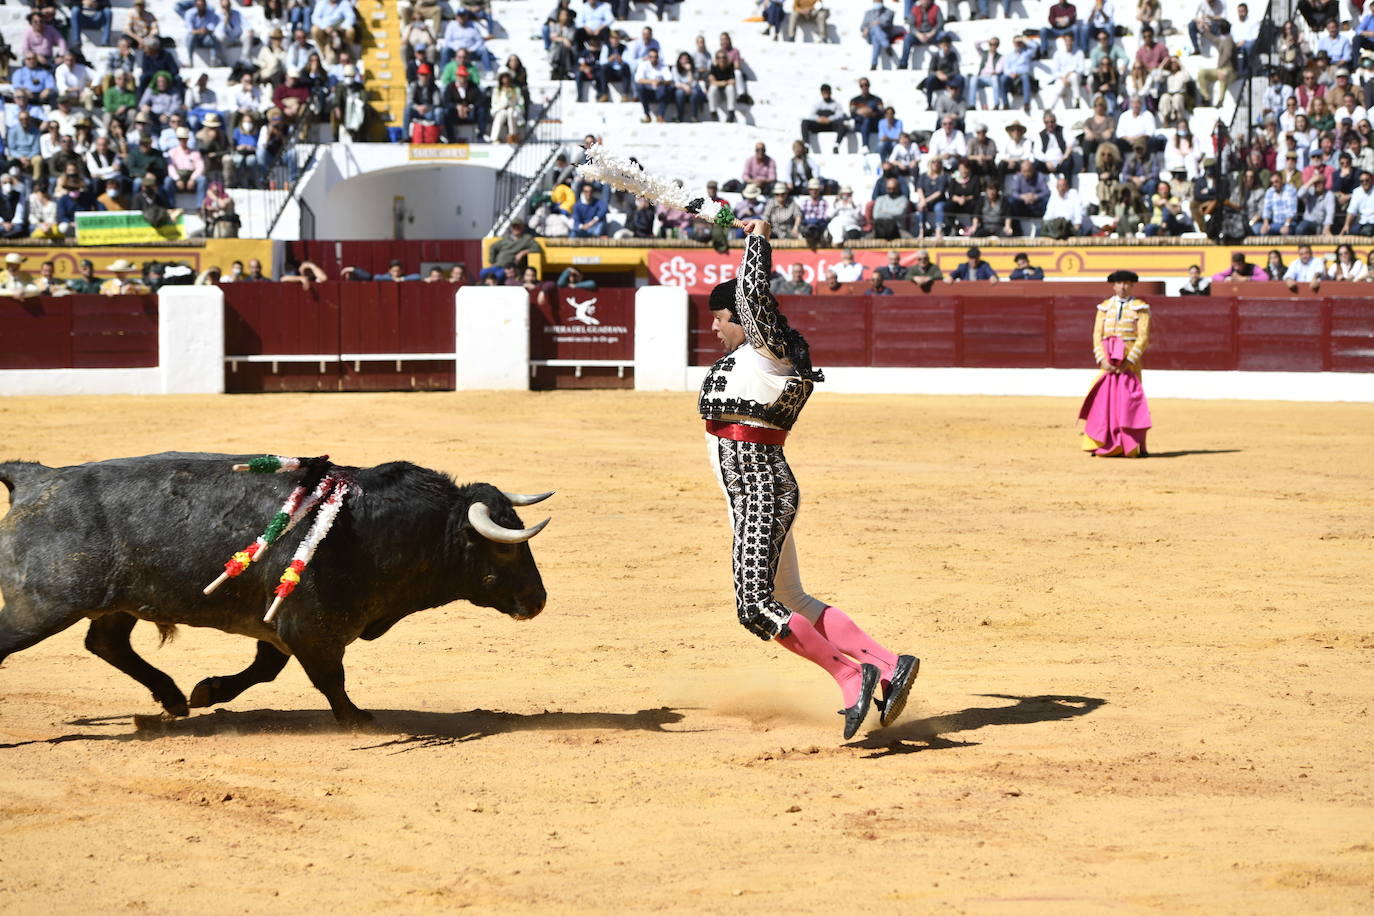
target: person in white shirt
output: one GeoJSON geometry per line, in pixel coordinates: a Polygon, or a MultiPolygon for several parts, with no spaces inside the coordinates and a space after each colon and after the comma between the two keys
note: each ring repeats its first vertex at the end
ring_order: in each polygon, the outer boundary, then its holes
{"type": "Polygon", "coordinates": [[[1299,284],[1308,283],[1313,291],[1317,291],[1326,273],[1324,260],[1313,257],[1311,246],[1307,244],[1301,244],[1298,249],[1299,257],[1289,265],[1286,272],[1282,278],[1292,292],[1296,292],[1299,284]]]}
{"type": "Polygon", "coordinates": [[[635,73],[635,81],[639,98],[644,112],[642,120],[645,124],[651,121],[651,105],[658,103],[657,121],[664,122],[667,105],[673,97],[673,75],[670,68],[660,63],[658,50],[651,49],[646,58],[639,63],[635,73]]]}
{"type": "Polygon", "coordinates": [[[967,152],[967,142],[964,133],[956,128],[957,118],[951,114],[945,114],[942,119],[941,129],[932,134],[928,143],[928,159],[939,158],[944,169],[952,170],[967,152]]]}
{"type": "Polygon", "coordinates": [[[250,113],[256,116],[272,104],[270,96],[265,96],[261,89],[256,83],[251,74],[244,73],[241,77],[238,85],[229,93],[228,104],[235,111],[241,113],[250,113]]]}
{"type": "Polygon", "coordinates": [[[1347,91],[1339,107],[1334,110],[1335,123],[1340,124],[1344,118],[1350,118],[1353,125],[1357,125],[1363,119],[1368,117],[1367,109],[1359,105],[1354,94],[1347,91]]]}
{"type": "Polygon", "coordinates": [[[1077,190],[1070,187],[1068,177],[1061,173],[1057,177],[1048,201],[1043,219],[1044,234],[1053,238],[1063,239],[1080,234],[1085,210],[1077,190]],[[1056,219],[1062,222],[1052,224],[1056,219]]]}
{"type": "Polygon", "coordinates": [[[1056,86],[1051,107],[1065,101],[1069,107],[1078,108],[1083,98],[1082,86],[1083,76],[1086,70],[1086,63],[1082,51],[1076,48],[1073,35],[1066,33],[1059,38],[1059,47],[1055,52],[1050,64],[1051,78],[1056,86]]]}
{"type": "Polygon", "coordinates": [[[1056,114],[1047,111],[1043,117],[1044,130],[1039,133],[1034,143],[1034,156],[1046,173],[1051,174],[1059,172],[1071,173],[1076,170],[1074,160],[1075,141],[1071,132],[1067,134],[1058,126],[1056,114]]]}
{"type": "Polygon", "coordinates": [[[1227,21],[1226,0],[1200,0],[1193,20],[1189,22],[1188,31],[1195,55],[1202,55],[1201,40],[1203,35],[1214,36],[1219,33],[1219,23],[1227,21]]]}
{"type": "Polygon", "coordinates": [[[903,131],[899,136],[897,144],[888,156],[887,161],[892,163],[902,175],[911,175],[918,167],[922,154],[920,148],[912,142],[911,136],[903,131]]]}
{"type": "Polygon", "coordinates": [[[74,53],[69,49],[62,57],[62,61],[56,69],[54,77],[57,93],[63,95],[75,92],[83,107],[90,108],[94,107],[94,87],[97,81],[95,73],[83,63],[78,62],[74,53]]]}
{"type": "Polygon", "coordinates": [[[1345,235],[1356,233],[1365,236],[1374,236],[1374,176],[1367,172],[1361,172],[1359,186],[1352,194],[1348,203],[1346,219],[1340,234],[1345,235]]]}
{"type": "Polygon", "coordinates": [[[1021,124],[1017,119],[1005,128],[1011,140],[1000,151],[999,162],[1003,165],[1003,175],[1009,175],[1019,170],[1021,162],[1025,161],[1036,162],[1034,142],[1027,135],[1025,125],[1021,124]]]}
{"type": "Polygon", "coordinates": [[[838,280],[843,283],[856,282],[861,280],[864,272],[864,265],[856,261],[853,249],[847,247],[842,249],[840,262],[831,266],[838,280]]]}
{"type": "Polygon", "coordinates": [[[1118,118],[1116,136],[1119,142],[1123,142],[1130,146],[1137,139],[1143,138],[1151,148],[1157,147],[1156,138],[1158,126],[1153,113],[1144,108],[1142,98],[1138,95],[1132,95],[1129,106],[1118,118]]]}
{"type": "Polygon", "coordinates": [[[1251,58],[1259,33],[1261,24],[1260,20],[1249,16],[1249,9],[1247,3],[1239,3],[1236,8],[1236,16],[1231,22],[1231,36],[1235,44],[1235,65],[1238,77],[1248,79],[1253,73],[1251,58]]]}
{"type": "Polygon", "coordinates": [[[1280,133],[1290,133],[1297,128],[1296,118],[1300,113],[1296,96],[1290,93],[1285,99],[1283,109],[1279,112],[1277,120],[1280,133]]]}

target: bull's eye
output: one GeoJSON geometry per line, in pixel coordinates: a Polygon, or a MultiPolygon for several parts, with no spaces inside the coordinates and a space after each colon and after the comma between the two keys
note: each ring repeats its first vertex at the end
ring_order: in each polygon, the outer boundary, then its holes
{"type": "Polygon", "coordinates": [[[490,587],[496,584],[496,576],[489,574],[482,578],[482,584],[486,587],[490,587]]]}

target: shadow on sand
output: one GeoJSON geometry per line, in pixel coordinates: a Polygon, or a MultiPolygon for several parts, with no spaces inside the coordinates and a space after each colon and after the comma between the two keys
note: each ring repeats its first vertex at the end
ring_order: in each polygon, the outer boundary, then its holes
{"type": "Polygon", "coordinates": [[[860,741],[852,742],[846,746],[877,751],[867,757],[877,758],[923,751],[973,746],[979,742],[955,740],[945,737],[991,726],[1021,725],[1072,718],[1085,715],[1104,705],[1106,701],[1099,698],[1055,695],[1023,696],[996,694],[982,694],[986,697],[1014,701],[1013,706],[971,707],[953,713],[900,723],[894,726],[874,731],[860,741]]]}
{"type": "MultiPolygon", "coordinates": [[[[397,752],[477,740],[495,735],[522,731],[613,730],[676,733],[665,727],[681,722],[685,715],[676,709],[665,707],[626,713],[600,712],[545,712],[526,715],[480,709],[463,712],[437,712],[406,710],[373,710],[376,720],[356,734],[392,737],[379,742],[360,745],[359,750],[393,748],[397,752]]],[[[67,724],[81,728],[124,729],[133,723],[135,731],[92,731],[10,743],[0,743],[0,751],[37,744],[55,745],[73,741],[132,741],[153,739],[164,736],[201,737],[220,735],[285,735],[346,733],[350,731],[337,725],[329,711],[229,710],[219,709],[212,713],[174,719],[152,716],[117,716],[69,720],[67,724]]]]}
{"type": "Polygon", "coordinates": [[[1173,458],[1200,455],[1232,454],[1242,452],[1242,449],[1194,449],[1190,450],[1180,450],[1161,452],[1150,451],[1147,459],[1168,458],[1173,458]]]}

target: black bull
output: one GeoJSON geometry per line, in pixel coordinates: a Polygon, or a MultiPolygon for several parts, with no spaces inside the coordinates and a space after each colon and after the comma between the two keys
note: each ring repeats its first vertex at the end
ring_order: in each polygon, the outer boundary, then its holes
{"type": "Polygon", "coordinates": [[[542,497],[512,497],[485,483],[457,486],[447,475],[400,461],[363,469],[340,468],[354,482],[343,511],[272,624],[262,621],[278,579],[310,524],[308,517],[240,575],[207,596],[201,590],[221,572],[230,555],[253,541],[301,478],[301,473],[268,475],[232,472],[232,465],[248,457],[199,453],[168,453],[53,469],[27,462],[0,463],[0,480],[10,488],[11,509],[0,522],[0,662],[89,616],[86,648],[147,687],[170,715],[230,700],[255,684],[272,680],[294,654],[341,724],[355,726],[372,718],[353,704],[345,692],[344,649],[352,640],[377,638],[409,614],[462,599],[525,620],[540,613],[547,596],[527,541],[542,525],[524,530],[511,502],[527,505],[542,497]],[[188,700],[171,678],[134,653],[128,637],[139,618],[166,627],[178,624],[207,627],[258,639],[256,660],[239,674],[202,679],[188,700]]]}

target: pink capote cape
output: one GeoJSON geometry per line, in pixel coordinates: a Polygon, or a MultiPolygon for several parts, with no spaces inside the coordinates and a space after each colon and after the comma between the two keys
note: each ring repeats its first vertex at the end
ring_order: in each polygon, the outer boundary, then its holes
{"type": "MultiPolygon", "coordinates": [[[[1079,419],[1085,421],[1084,434],[1102,445],[1094,452],[1099,455],[1122,454],[1128,456],[1144,445],[1146,434],[1152,424],[1147,400],[1138,375],[1129,370],[1118,373],[1103,372],[1090,389],[1080,410],[1079,419]]],[[[1120,365],[1124,359],[1125,347],[1121,337],[1111,336],[1103,340],[1106,356],[1113,366],[1120,365]]]]}

